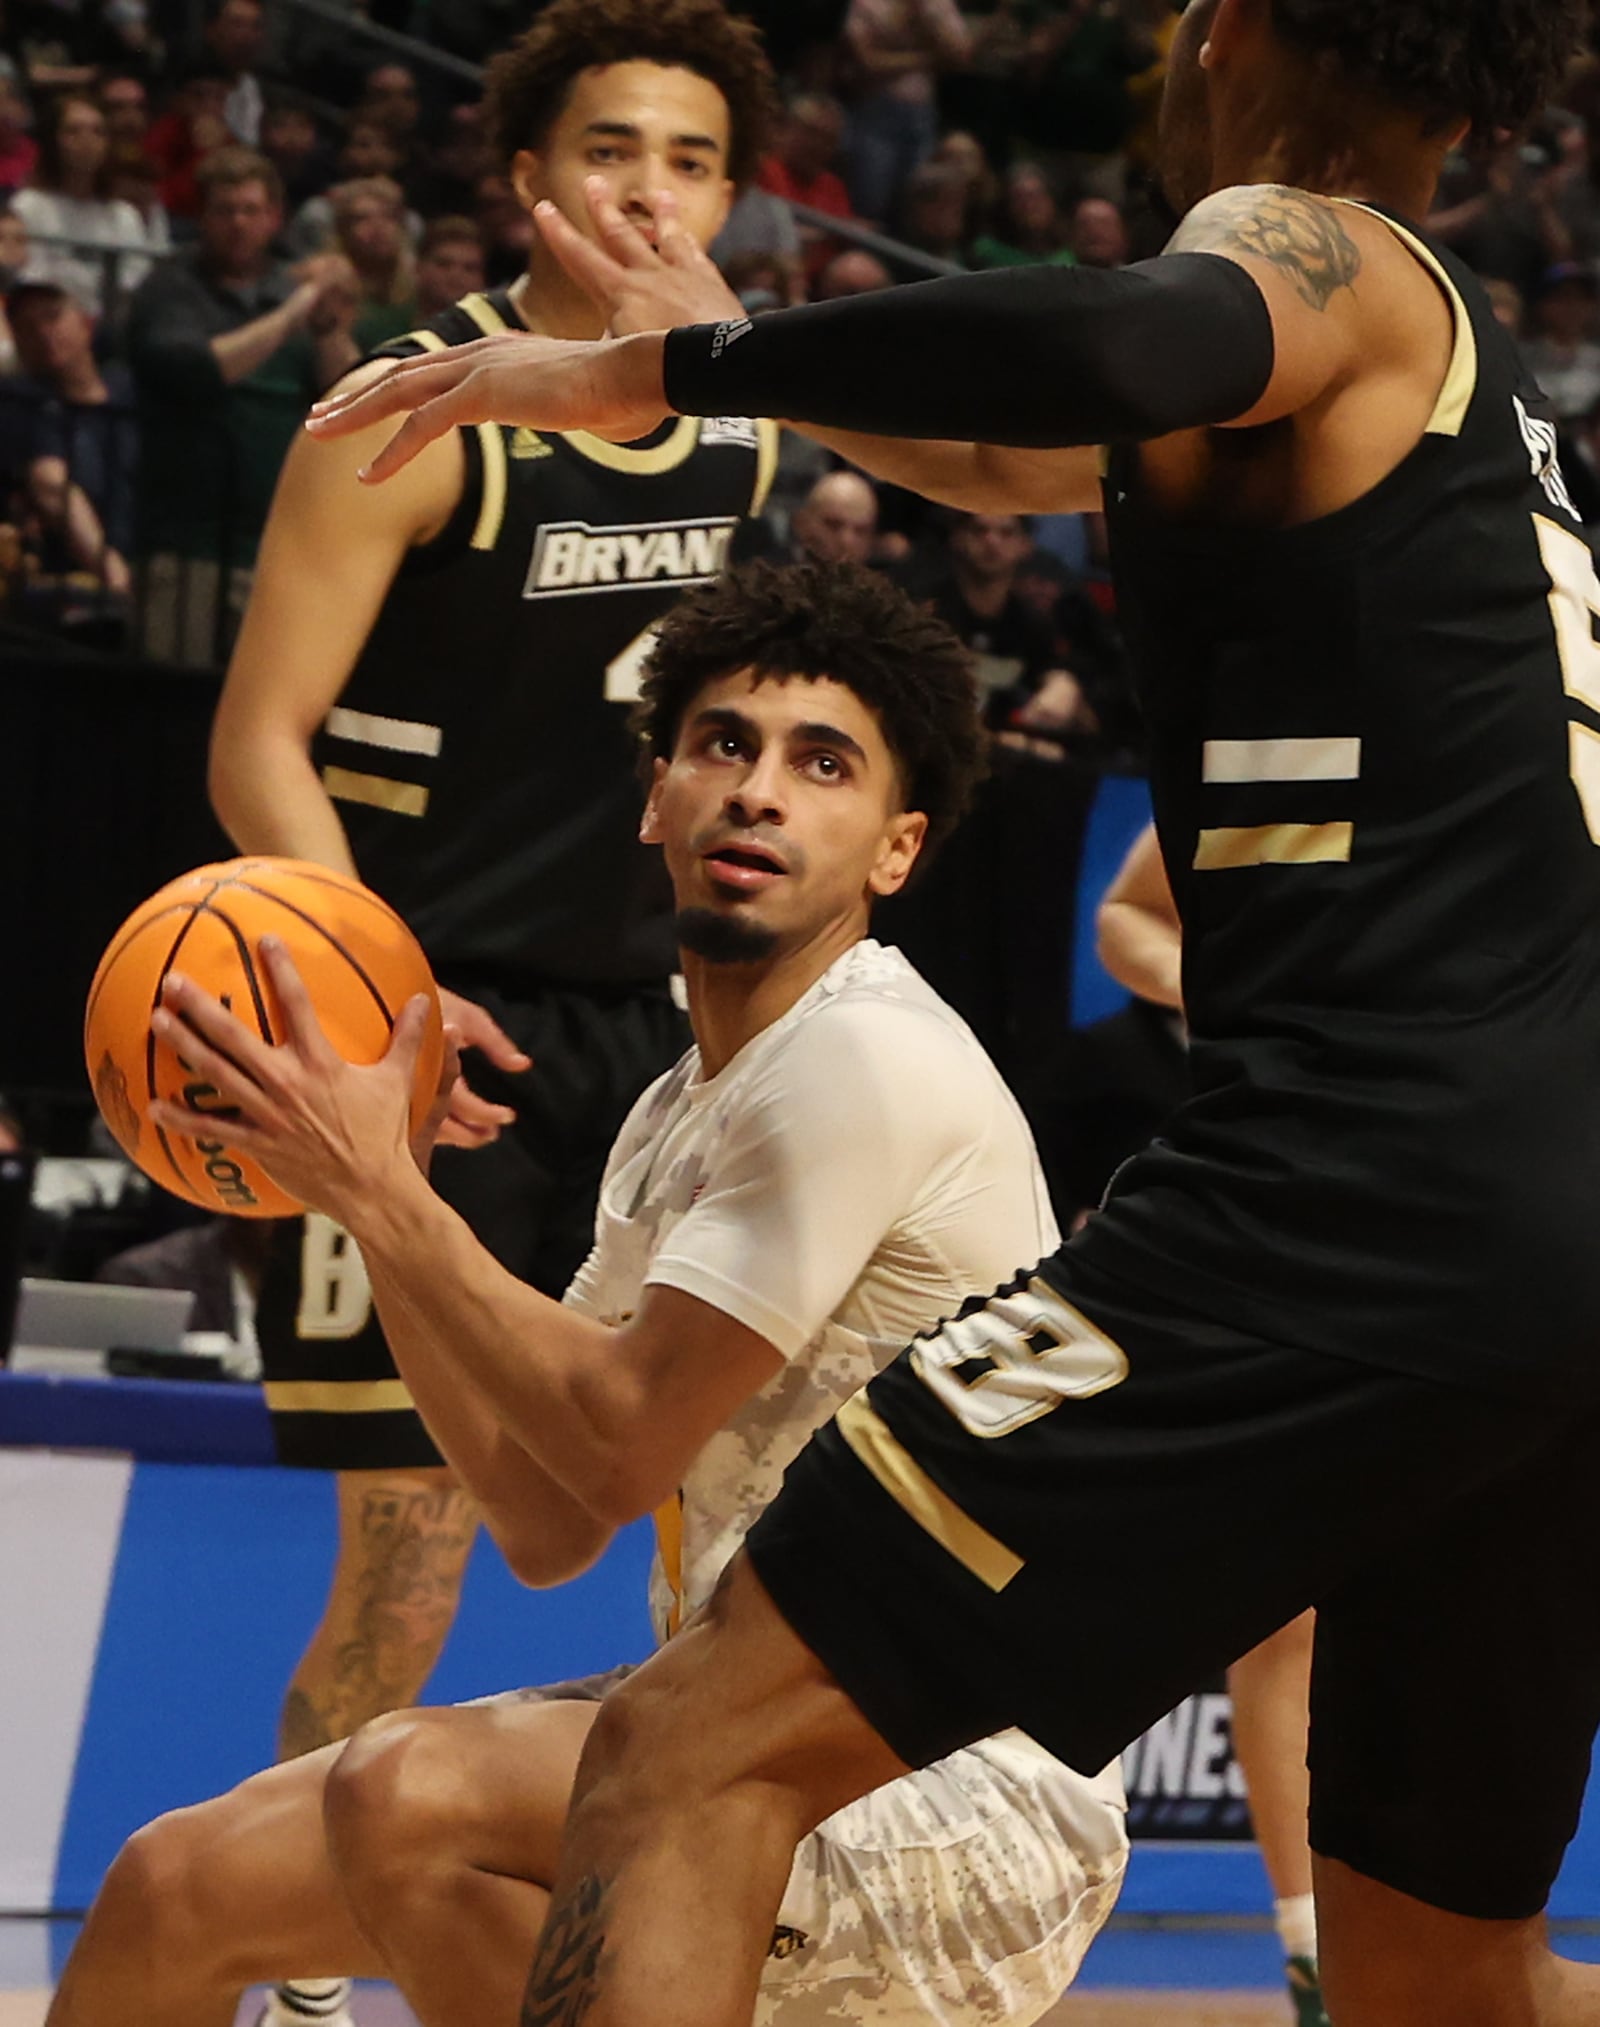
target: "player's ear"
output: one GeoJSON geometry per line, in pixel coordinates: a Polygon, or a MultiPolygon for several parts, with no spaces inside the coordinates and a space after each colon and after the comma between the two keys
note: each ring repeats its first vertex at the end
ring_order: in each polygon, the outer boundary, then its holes
{"type": "Polygon", "coordinates": [[[924,812],[906,811],[893,816],[886,830],[868,883],[872,894],[885,898],[901,890],[914,867],[926,836],[928,820],[924,812]]]}
{"type": "Polygon", "coordinates": [[[531,212],[536,204],[545,200],[549,193],[546,183],[544,157],[535,151],[524,149],[514,154],[510,167],[510,180],[518,200],[523,209],[531,212]]]}
{"type": "Polygon", "coordinates": [[[662,840],[660,822],[660,803],[663,787],[668,770],[668,762],[658,757],[653,761],[651,783],[641,820],[639,834],[641,842],[648,844],[660,844],[662,840]]]}
{"type": "Polygon", "coordinates": [[[1198,57],[1202,68],[1212,68],[1218,60],[1231,54],[1238,38],[1252,18],[1266,15],[1267,11],[1261,0],[1219,0],[1198,57]]]}

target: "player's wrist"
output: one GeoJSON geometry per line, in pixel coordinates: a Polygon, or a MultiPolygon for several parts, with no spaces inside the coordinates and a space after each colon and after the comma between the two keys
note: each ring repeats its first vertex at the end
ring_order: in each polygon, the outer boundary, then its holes
{"type": "Polygon", "coordinates": [[[607,356],[615,393],[630,407],[649,408],[659,413],[670,412],[664,384],[665,332],[640,332],[615,341],[608,349],[607,356]]]}

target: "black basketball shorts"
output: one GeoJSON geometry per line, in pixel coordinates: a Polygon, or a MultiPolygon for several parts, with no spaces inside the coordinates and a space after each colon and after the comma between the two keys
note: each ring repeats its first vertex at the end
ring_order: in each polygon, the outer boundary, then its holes
{"type": "MultiPolygon", "coordinates": [[[[689,1045],[688,1025],[666,987],[607,991],[554,987],[518,1001],[470,980],[451,980],[458,990],[484,1007],[533,1059],[533,1069],[513,1076],[498,1071],[476,1050],[465,1058],[469,1080],[480,1095],[516,1108],[517,1122],[484,1149],[438,1149],[430,1172],[434,1185],[510,1272],[559,1298],[590,1249],[599,1184],[610,1147],[636,1097],[689,1045]]],[[[312,1214],[276,1226],[255,1320],[279,1461],[288,1465],[339,1470],[435,1468],[443,1462],[397,1372],[372,1304],[367,1277],[355,1246],[331,1219],[312,1214]]]]}
{"type": "Polygon", "coordinates": [[[1068,1250],[912,1346],[807,1447],[747,1542],[756,1573],[783,1615],[902,1758],[919,1765],[1014,1723],[1082,1772],[1093,1773],[1198,1685],[1308,1606],[1318,1607],[1311,1746],[1313,1848],[1383,1883],[1455,1914],[1518,1919],[1540,1910],[1577,1822],[1600,1708],[1600,1421],[1247,1337],[1082,1267],[1068,1250]]]}

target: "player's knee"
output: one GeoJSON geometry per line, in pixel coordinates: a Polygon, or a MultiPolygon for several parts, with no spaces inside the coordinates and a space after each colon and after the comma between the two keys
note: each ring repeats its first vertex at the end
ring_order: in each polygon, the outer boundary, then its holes
{"type": "Polygon", "coordinates": [[[123,1846],[102,1883],[95,1910],[98,1927],[154,1964],[179,1957],[193,1968],[226,1948],[230,1925],[223,1874],[216,1865],[215,1804],[206,1804],[167,1813],[141,1828],[123,1846]]]}
{"type": "Polygon", "coordinates": [[[450,1835],[460,1804],[459,1762],[451,1756],[435,1712],[408,1710],[377,1718],[357,1731],[330,1770],[324,1789],[324,1822],[330,1854],[346,1889],[359,1906],[373,1890],[389,1896],[448,1858],[450,1835]]]}

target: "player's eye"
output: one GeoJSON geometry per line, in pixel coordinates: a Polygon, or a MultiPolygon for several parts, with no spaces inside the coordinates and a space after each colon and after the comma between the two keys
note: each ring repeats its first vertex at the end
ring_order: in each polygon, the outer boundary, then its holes
{"type": "Polygon", "coordinates": [[[843,759],[837,754],[830,751],[819,751],[810,755],[803,764],[819,778],[828,781],[843,781],[849,777],[849,770],[843,759]]]}
{"type": "Polygon", "coordinates": [[[710,165],[701,159],[694,157],[685,157],[680,160],[677,166],[680,174],[692,179],[704,179],[710,175],[710,165]]]}

